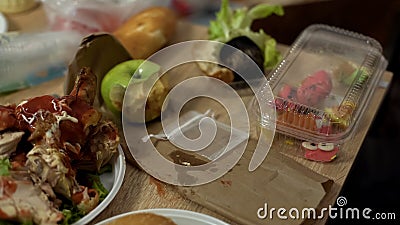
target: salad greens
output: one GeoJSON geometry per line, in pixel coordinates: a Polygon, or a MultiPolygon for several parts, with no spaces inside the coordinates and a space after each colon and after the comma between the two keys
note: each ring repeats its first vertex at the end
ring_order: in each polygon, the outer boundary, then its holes
{"type": "MultiPolygon", "coordinates": [[[[99,173],[89,173],[85,174],[85,177],[90,184],[91,182],[91,188],[96,189],[99,195],[99,199],[101,203],[106,197],[109,193],[109,192],[103,185],[100,179],[100,175],[104,173],[112,172],[112,167],[109,163],[103,167],[99,173]]],[[[62,225],[67,225],[72,224],[80,219],[87,214],[81,211],[78,207],[72,204],[69,200],[65,200],[64,203],[61,208],[62,208],[62,212],[64,216],[64,220],[62,221],[62,225]]]]}
{"type": "Polygon", "coordinates": [[[64,218],[61,224],[63,225],[67,225],[72,224],[82,218],[85,214],[79,210],[76,206],[74,206],[71,204],[64,204],[62,212],[64,216],[64,218]]]}
{"type": "Polygon", "coordinates": [[[209,39],[225,43],[236,37],[245,36],[252,40],[262,51],[264,54],[264,65],[265,69],[271,69],[280,61],[282,56],[276,48],[276,41],[262,30],[255,32],[251,30],[251,25],[254,20],[264,18],[274,14],[281,16],[285,13],[282,7],[278,5],[260,4],[249,9],[245,7],[232,10],[229,6],[229,0],[222,0],[220,10],[216,15],[216,19],[210,22],[209,30],[209,39]]]}
{"type": "Polygon", "coordinates": [[[351,85],[354,80],[358,77],[359,77],[358,82],[363,83],[368,79],[369,75],[367,71],[363,68],[359,68],[361,69],[356,69],[351,75],[347,76],[341,80],[344,83],[348,85],[351,85]]]}
{"type": "Polygon", "coordinates": [[[100,201],[103,201],[105,199],[109,192],[103,185],[101,182],[100,177],[97,175],[95,175],[89,174],[89,181],[92,182],[92,188],[97,189],[95,190],[99,193],[99,197],[100,201]]]}
{"type": "Polygon", "coordinates": [[[5,159],[0,159],[0,176],[8,176],[9,174],[9,169],[11,168],[11,164],[8,158],[3,158],[5,159]]]}

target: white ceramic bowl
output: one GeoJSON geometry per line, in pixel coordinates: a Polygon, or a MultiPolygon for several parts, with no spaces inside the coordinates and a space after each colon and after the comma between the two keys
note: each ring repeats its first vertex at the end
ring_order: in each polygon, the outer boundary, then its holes
{"type": "Polygon", "coordinates": [[[131,214],[144,213],[152,213],[167,217],[174,221],[178,225],[189,225],[187,224],[194,225],[227,225],[229,224],[210,216],[196,212],[185,210],[177,209],[161,208],[156,209],[149,209],[134,211],[118,215],[107,219],[97,224],[98,225],[105,225],[110,222],[117,219],[131,214]]]}

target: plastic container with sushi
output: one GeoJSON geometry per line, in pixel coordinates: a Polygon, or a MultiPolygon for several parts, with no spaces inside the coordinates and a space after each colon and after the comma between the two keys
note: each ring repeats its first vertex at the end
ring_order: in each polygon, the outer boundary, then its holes
{"type": "MultiPolygon", "coordinates": [[[[337,150],[338,146],[352,137],[357,126],[383,73],[387,66],[387,62],[382,53],[382,47],[377,41],[364,35],[338,28],[320,24],[316,24],[308,27],[300,34],[280,63],[266,78],[275,98],[274,102],[264,103],[275,107],[277,115],[276,127],[278,133],[303,141],[303,148],[317,149],[330,151],[337,150]]],[[[258,118],[268,118],[260,114],[258,118]]],[[[266,122],[260,119],[260,125],[266,122]]],[[[327,159],[315,161],[331,161],[327,159]]]]}

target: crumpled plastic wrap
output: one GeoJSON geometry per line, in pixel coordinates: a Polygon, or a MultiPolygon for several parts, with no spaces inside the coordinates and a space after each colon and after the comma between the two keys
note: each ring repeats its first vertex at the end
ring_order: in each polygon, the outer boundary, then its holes
{"type": "Polygon", "coordinates": [[[43,5],[47,14],[49,23],[49,29],[54,30],[74,30],[79,32],[84,35],[96,32],[112,32],[119,26],[129,17],[151,6],[168,6],[170,1],[168,0],[148,0],[144,1],[136,0],[42,0],[43,5]]]}

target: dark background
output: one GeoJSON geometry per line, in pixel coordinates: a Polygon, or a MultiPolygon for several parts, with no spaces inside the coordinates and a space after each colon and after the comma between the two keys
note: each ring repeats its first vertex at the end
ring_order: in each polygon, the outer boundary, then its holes
{"type": "Polygon", "coordinates": [[[397,221],[379,220],[329,220],[327,224],[400,224],[400,112],[400,0],[363,0],[334,0],[332,1],[322,2],[286,7],[284,17],[273,16],[264,20],[256,21],[253,25],[253,29],[263,28],[266,33],[276,38],[278,42],[290,45],[304,28],[313,23],[322,23],[339,27],[361,33],[374,38],[380,42],[383,48],[385,57],[389,61],[388,70],[394,74],[390,88],[370,129],[341,192],[340,195],[346,197],[348,201],[347,207],[371,208],[375,212],[396,212],[397,221]]]}

